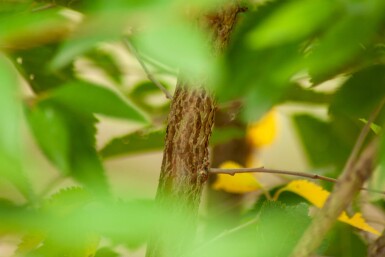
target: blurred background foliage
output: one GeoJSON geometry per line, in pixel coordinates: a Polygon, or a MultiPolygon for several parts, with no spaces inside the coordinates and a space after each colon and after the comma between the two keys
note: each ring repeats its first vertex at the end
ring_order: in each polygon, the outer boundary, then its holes
{"type": "MultiPolygon", "coordinates": [[[[161,150],[164,143],[166,120],[170,103],[155,84],[131,65],[139,59],[170,93],[175,87],[177,77],[193,81],[201,81],[214,96],[218,104],[218,110],[228,114],[229,121],[215,127],[211,140],[211,147],[221,146],[215,155],[225,154],[217,160],[230,159],[246,166],[253,165],[252,156],[266,146],[252,144],[253,139],[262,143],[271,133],[262,133],[250,138],[251,128],[272,108],[279,111],[291,106],[301,106],[288,113],[307,159],[308,170],[336,178],[340,173],[362,128],[375,108],[383,102],[385,95],[385,2],[381,0],[283,0],[269,1],[245,0],[240,3],[249,9],[240,15],[228,48],[222,56],[212,54],[208,30],[199,26],[205,16],[230,1],[224,0],[139,0],[2,0],[0,4],[0,155],[1,192],[5,192],[0,200],[0,239],[12,246],[11,256],[50,256],[97,257],[122,256],[143,246],[148,236],[163,228],[178,230],[178,220],[170,220],[164,210],[154,209],[151,199],[126,200],[124,196],[116,194],[105,167],[106,160],[161,150]],[[106,118],[126,124],[120,133],[107,142],[99,142],[98,131],[106,118]],[[37,165],[30,144],[42,153],[49,164],[37,165]],[[226,154],[222,151],[234,146],[243,139],[244,149],[234,148],[226,154]]],[[[312,210],[307,201],[289,192],[282,194],[278,202],[267,201],[289,179],[275,176],[244,198],[233,198],[242,205],[238,219],[239,227],[229,231],[229,226],[223,226],[220,211],[214,214],[215,234],[199,232],[195,245],[186,251],[186,256],[287,256],[310,220],[312,210]]],[[[370,234],[338,223],[318,251],[321,256],[364,256],[367,247],[376,237],[370,234]]],[[[376,229],[382,231],[385,221],[383,195],[362,194],[348,211],[359,210],[376,229]]],[[[379,157],[379,166],[369,184],[372,189],[384,190],[385,173],[381,168],[385,161],[385,146],[382,142],[379,157]]],[[[381,137],[385,114],[382,110],[372,126],[370,137],[381,137]]],[[[291,145],[281,145],[281,155],[274,156],[275,166],[285,169],[281,160],[293,150],[291,145]]],[[[214,217],[203,210],[199,227],[201,232],[214,217]]],[[[138,184],[134,175],[127,185],[138,184]]],[[[139,167],[124,167],[126,173],[139,167]]],[[[331,187],[330,183],[321,183],[326,189],[331,187]]],[[[142,257],[143,250],[135,253],[142,257]]],[[[266,126],[270,132],[274,127],[266,126]]]]}

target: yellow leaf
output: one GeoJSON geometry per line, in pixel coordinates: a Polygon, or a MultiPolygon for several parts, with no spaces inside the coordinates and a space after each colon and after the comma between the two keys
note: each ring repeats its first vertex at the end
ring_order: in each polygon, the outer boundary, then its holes
{"type": "Polygon", "coordinates": [[[248,126],[246,135],[247,139],[254,147],[258,148],[272,144],[277,134],[277,116],[276,112],[273,110],[269,112],[263,117],[258,121],[248,126]]]}
{"type": "MultiPolygon", "coordinates": [[[[323,207],[323,206],[331,192],[326,191],[320,186],[316,184],[306,180],[295,180],[292,181],[284,187],[277,191],[274,197],[275,201],[283,191],[290,191],[301,196],[307,200],[315,206],[319,208],[323,207]]],[[[340,221],[348,224],[352,226],[371,233],[378,235],[381,233],[375,229],[365,222],[363,218],[361,213],[355,213],[351,218],[345,213],[347,212],[342,212],[338,219],[340,221]]]]}
{"type": "MultiPolygon", "coordinates": [[[[261,184],[257,180],[252,174],[248,173],[238,173],[234,175],[224,174],[218,174],[217,179],[212,186],[216,190],[223,190],[227,192],[234,193],[244,193],[258,190],[258,189],[262,188],[261,184]]],[[[242,168],[242,166],[234,162],[229,161],[222,164],[219,168],[225,169],[242,168]]]]}

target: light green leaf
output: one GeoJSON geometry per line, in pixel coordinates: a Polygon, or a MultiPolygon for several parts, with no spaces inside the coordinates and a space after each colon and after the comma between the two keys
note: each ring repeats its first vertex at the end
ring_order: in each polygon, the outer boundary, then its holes
{"type": "Polygon", "coordinates": [[[26,108],[26,111],[29,123],[35,137],[42,150],[45,154],[64,174],[68,174],[70,171],[70,132],[67,127],[66,121],[62,115],[53,105],[47,104],[41,104],[31,107],[30,109],[26,108]]]}
{"type": "Polygon", "coordinates": [[[21,100],[19,94],[19,82],[16,73],[9,60],[7,60],[0,52],[0,135],[0,174],[8,179],[17,186],[26,197],[31,197],[31,188],[23,172],[21,156],[22,144],[22,137],[20,128],[21,114],[21,100]]]}
{"type": "Polygon", "coordinates": [[[183,75],[189,78],[200,78],[205,75],[210,74],[213,70],[213,57],[207,44],[207,40],[198,30],[193,28],[189,25],[181,21],[172,21],[170,22],[161,22],[148,28],[148,29],[137,35],[133,40],[139,51],[141,51],[171,67],[180,68],[183,75]]]}
{"type": "Polygon", "coordinates": [[[118,118],[122,118],[141,123],[147,123],[148,121],[147,117],[139,110],[135,106],[112,91],[103,87],[79,81],[68,83],[50,92],[48,98],[63,105],[72,110],[78,113],[97,113],[118,118]]]}

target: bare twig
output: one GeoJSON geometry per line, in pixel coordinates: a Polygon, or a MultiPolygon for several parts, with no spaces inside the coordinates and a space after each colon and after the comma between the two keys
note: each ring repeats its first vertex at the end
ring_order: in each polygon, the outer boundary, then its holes
{"type": "Polygon", "coordinates": [[[327,232],[328,232],[342,211],[346,209],[356,193],[362,186],[365,181],[371,174],[374,168],[374,162],[377,151],[377,145],[376,141],[372,141],[365,149],[359,157],[359,153],[366,138],[370,130],[370,126],[384,105],[384,101],[383,100],[372,114],[362,130],[342,173],[339,178],[337,183],[332,192],[329,196],[323,208],[317,212],[311,224],[305,232],[291,255],[293,257],[307,257],[319,246],[327,232]]]}
{"type": "Polygon", "coordinates": [[[306,178],[322,180],[335,183],[337,180],[332,178],[316,174],[302,172],[286,171],[284,170],[270,169],[262,167],[257,167],[259,168],[250,168],[228,169],[211,168],[210,173],[222,174],[226,174],[233,175],[237,173],[266,173],[275,174],[286,175],[302,177],[306,177],[306,178]]]}
{"type": "MultiPolygon", "coordinates": [[[[234,175],[238,173],[265,173],[274,174],[285,175],[301,177],[308,178],[316,180],[321,180],[329,182],[336,183],[338,182],[338,180],[333,178],[328,177],[312,173],[299,172],[282,170],[274,169],[270,169],[262,167],[258,167],[256,168],[248,168],[228,169],[214,168],[210,168],[209,172],[212,174],[225,174],[234,175]]],[[[360,190],[366,191],[372,193],[382,194],[385,195],[385,192],[383,191],[361,187],[360,190]]]]}
{"type": "Polygon", "coordinates": [[[167,99],[172,99],[172,95],[168,91],[152,74],[149,70],[146,65],[143,61],[134,47],[129,40],[125,37],[123,40],[125,44],[128,49],[136,58],[143,70],[147,76],[147,78],[157,86],[165,95],[167,99]]]}

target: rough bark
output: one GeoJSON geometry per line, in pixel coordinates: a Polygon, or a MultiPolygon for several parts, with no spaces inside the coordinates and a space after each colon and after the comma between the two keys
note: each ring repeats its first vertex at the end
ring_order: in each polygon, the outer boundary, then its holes
{"type": "MultiPolygon", "coordinates": [[[[157,193],[156,200],[158,206],[166,210],[171,219],[183,216],[184,222],[176,227],[169,227],[158,232],[149,242],[146,257],[163,257],[182,256],[192,242],[196,228],[197,217],[203,186],[208,177],[209,159],[208,146],[214,120],[215,109],[212,97],[198,85],[187,85],[182,80],[178,85],[172,101],[171,110],[169,115],[163,160],[157,193]]],[[[205,16],[204,21],[205,25],[212,33],[213,54],[217,54],[223,50],[229,39],[229,35],[234,25],[237,15],[242,10],[236,5],[231,5],[214,14],[205,16]]]]}

